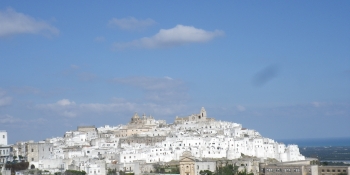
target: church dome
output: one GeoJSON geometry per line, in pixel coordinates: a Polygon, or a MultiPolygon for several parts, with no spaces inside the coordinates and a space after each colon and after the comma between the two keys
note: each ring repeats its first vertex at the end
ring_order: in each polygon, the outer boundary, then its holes
{"type": "Polygon", "coordinates": [[[136,112],[133,117],[130,119],[133,121],[139,120],[140,118],[136,112]]]}

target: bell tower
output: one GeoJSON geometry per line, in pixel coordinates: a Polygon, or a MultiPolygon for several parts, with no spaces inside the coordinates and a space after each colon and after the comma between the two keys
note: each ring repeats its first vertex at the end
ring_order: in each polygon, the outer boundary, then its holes
{"type": "Polygon", "coordinates": [[[202,107],[199,115],[200,115],[200,118],[204,120],[206,119],[207,115],[206,111],[204,107],[202,107]]]}
{"type": "Polygon", "coordinates": [[[6,131],[2,130],[0,130],[0,145],[7,145],[8,144],[7,133],[6,131]]]}

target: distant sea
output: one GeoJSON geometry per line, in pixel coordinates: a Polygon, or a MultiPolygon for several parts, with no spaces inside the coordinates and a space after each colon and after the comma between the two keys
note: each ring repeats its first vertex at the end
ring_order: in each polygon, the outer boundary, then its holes
{"type": "Polygon", "coordinates": [[[281,142],[287,145],[290,144],[295,144],[299,146],[300,147],[313,147],[320,146],[324,147],[329,146],[350,146],[350,137],[346,137],[344,138],[320,138],[302,139],[276,139],[277,142],[281,142]]]}

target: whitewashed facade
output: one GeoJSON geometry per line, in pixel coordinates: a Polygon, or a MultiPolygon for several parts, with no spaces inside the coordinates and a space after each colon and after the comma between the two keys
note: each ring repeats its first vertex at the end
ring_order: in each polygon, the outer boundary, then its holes
{"type": "MultiPolygon", "coordinates": [[[[126,125],[112,126],[106,125],[95,129],[93,126],[79,127],[77,131],[67,131],[63,137],[51,138],[39,143],[25,143],[30,150],[26,153],[29,157],[28,162],[36,168],[53,172],[62,171],[67,169],[71,169],[88,172],[86,174],[106,174],[106,167],[112,167],[117,166],[121,169],[137,172],[144,172],[147,168],[149,164],[174,161],[179,161],[184,151],[190,152],[195,159],[202,160],[200,159],[215,158],[236,159],[242,157],[242,155],[253,156],[262,159],[272,158],[282,162],[288,161],[305,160],[304,156],[300,155],[298,145],[286,145],[278,143],[271,139],[263,137],[256,131],[249,129],[243,128],[241,124],[216,120],[207,116],[206,110],[203,107],[198,114],[194,114],[184,117],[176,117],[173,124],[168,124],[163,120],[156,120],[151,116],[142,115],[141,117],[136,114],[132,117],[130,123],[126,125]],[[36,144],[39,150],[32,150],[36,144]],[[143,161],[145,165],[138,165],[143,161]]],[[[214,165],[208,163],[195,163],[200,168],[195,171],[197,175],[201,169],[205,170],[209,166],[211,171],[214,165]]]]}

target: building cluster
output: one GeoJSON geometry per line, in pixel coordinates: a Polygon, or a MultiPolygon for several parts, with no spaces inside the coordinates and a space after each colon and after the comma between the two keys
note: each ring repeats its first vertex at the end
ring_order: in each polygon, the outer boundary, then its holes
{"type": "MultiPolygon", "coordinates": [[[[239,160],[239,165],[250,167],[250,171],[256,174],[260,173],[259,162],[270,160],[277,162],[285,162],[305,160],[305,156],[300,155],[298,145],[286,145],[262,136],[256,131],[244,128],[240,124],[216,120],[207,116],[206,110],[202,108],[198,114],[193,114],[186,117],[176,117],[174,123],[168,125],[165,120],[157,120],[150,116],[135,114],[127,125],[97,127],[93,126],[79,126],[76,131],[66,131],[63,137],[50,138],[43,141],[36,142],[32,141],[20,142],[10,146],[7,145],[7,133],[0,130],[0,164],[13,159],[14,156],[20,157],[29,162],[29,169],[39,169],[53,173],[68,170],[84,171],[88,174],[105,175],[109,169],[120,171],[132,172],[136,175],[155,172],[154,164],[167,165],[177,163],[181,172],[185,172],[183,168],[189,168],[192,173],[184,175],[198,175],[201,170],[207,170],[214,171],[218,162],[239,160]],[[187,161],[194,161],[189,166],[185,165],[187,161]]],[[[270,175],[264,168],[265,175],[270,175]]]]}

